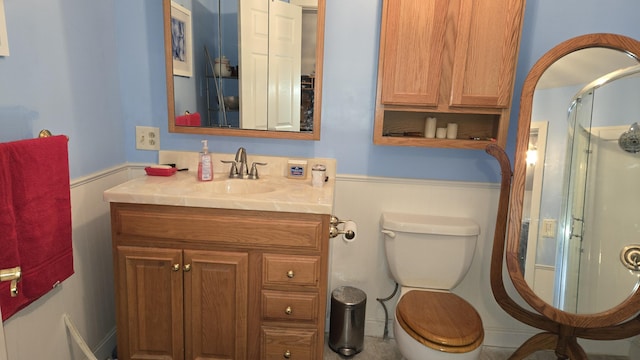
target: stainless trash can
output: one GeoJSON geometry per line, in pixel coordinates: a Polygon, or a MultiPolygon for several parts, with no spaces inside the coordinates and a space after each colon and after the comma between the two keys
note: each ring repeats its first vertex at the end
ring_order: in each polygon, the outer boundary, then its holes
{"type": "Polygon", "coordinates": [[[329,347],[334,351],[344,356],[352,356],[362,351],[364,339],[364,330],[366,299],[366,295],[362,290],[348,286],[343,286],[333,289],[331,299],[329,347]]]}

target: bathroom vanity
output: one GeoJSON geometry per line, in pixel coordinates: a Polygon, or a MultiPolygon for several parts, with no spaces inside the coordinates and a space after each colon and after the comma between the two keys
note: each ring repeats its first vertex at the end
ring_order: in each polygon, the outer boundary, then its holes
{"type": "MultiPolygon", "coordinates": [[[[228,179],[226,174],[218,172],[213,182],[196,182],[194,172],[181,172],[169,177],[143,176],[106,191],[104,197],[111,206],[119,359],[322,359],[327,295],[329,235],[334,183],[332,178],[321,188],[311,187],[311,180],[293,180],[285,178],[275,160],[270,159],[260,180],[228,179]]],[[[335,164],[332,160],[324,163],[335,173],[335,164]]]]}

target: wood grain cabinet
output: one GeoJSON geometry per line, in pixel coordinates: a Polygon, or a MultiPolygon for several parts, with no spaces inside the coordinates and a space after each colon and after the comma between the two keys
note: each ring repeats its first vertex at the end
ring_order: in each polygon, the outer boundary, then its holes
{"type": "Polygon", "coordinates": [[[382,145],[419,146],[482,149],[491,141],[505,146],[525,3],[525,0],[497,0],[485,1],[463,0],[383,0],[374,137],[374,143],[382,145]],[[424,138],[426,117],[437,118],[437,127],[446,127],[448,123],[457,123],[457,139],[424,138]]]}
{"type": "Polygon", "coordinates": [[[329,228],[329,215],[182,207],[173,206],[111,203],[117,320],[118,354],[120,359],[322,359],[325,323],[329,228]]]}

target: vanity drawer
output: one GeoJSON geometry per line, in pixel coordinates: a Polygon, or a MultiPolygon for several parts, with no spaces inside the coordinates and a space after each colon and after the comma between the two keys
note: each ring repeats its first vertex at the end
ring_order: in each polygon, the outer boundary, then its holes
{"type": "Polygon", "coordinates": [[[293,256],[287,255],[263,254],[263,286],[286,285],[318,286],[320,277],[320,256],[307,256],[297,255],[293,256]]]}
{"type": "Polygon", "coordinates": [[[262,327],[262,349],[263,359],[272,360],[280,360],[284,359],[295,360],[320,360],[316,358],[317,351],[316,346],[318,342],[316,330],[304,329],[284,329],[278,328],[262,327]]]}
{"type": "Polygon", "coordinates": [[[315,323],[317,319],[318,309],[318,293],[296,293],[276,291],[264,290],[262,293],[262,316],[263,320],[287,321],[305,321],[315,323]]]}
{"type": "Polygon", "coordinates": [[[113,221],[112,231],[117,241],[121,238],[156,244],[159,239],[178,240],[183,243],[189,243],[212,246],[228,246],[267,250],[276,247],[290,249],[317,251],[322,248],[323,239],[328,239],[328,223],[324,221],[327,215],[209,208],[196,208],[176,206],[160,206],[154,205],[111,203],[113,221]]]}

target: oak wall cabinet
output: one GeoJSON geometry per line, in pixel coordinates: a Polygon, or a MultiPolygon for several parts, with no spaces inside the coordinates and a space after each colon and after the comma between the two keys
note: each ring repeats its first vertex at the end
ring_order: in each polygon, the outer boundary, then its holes
{"type": "Polygon", "coordinates": [[[525,4],[525,0],[497,0],[485,1],[463,0],[383,0],[374,137],[374,144],[384,145],[484,149],[487,144],[495,142],[504,147],[506,139],[525,4]],[[455,139],[424,137],[427,117],[437,118],[437,128],[446,127],[450,123],[457,123],[457,135],[455,139]]]}
{"type": "Polygon", "coordinates": [[[328,269],[329,215],[138,204],[111,203],[111,208],[117,318],[118,354],[120,359],[203,359],[322,359],[324,338],[328,269]]]}

